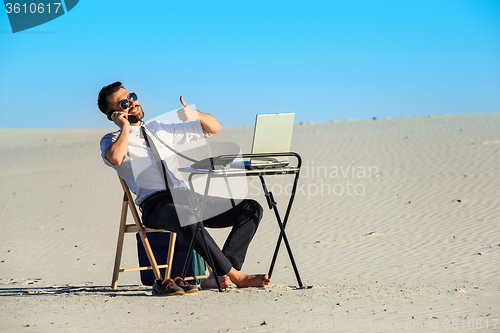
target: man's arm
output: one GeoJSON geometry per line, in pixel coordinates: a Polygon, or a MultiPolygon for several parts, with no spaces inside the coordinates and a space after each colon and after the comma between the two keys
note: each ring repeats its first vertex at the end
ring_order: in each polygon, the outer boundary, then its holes
{"type": "Polygon", "coordinates": [[[217,120],[217,119],[210,114],[204,113],[197,111],[198,113],[198,118],[204,129],[206,131],[211,134],[215,134],[216,133],[221,129],[221,125],[217,120]]]}
{"type": "Polygon", "coordinates": [[[184,102],[183,98],[181,95],[180,100],[184,108],[179,109],[177,113],[180,120],[184,122],[199,120],[204,130],[211,134],[217,133],[221,128],[221,124],[217,120],[217,119],[210,114],[200,112],[191,108],[188,104],[184,102]]]}
{"type": "Polygon", "coordinates": [[[105,156],[108,161],[114,165],[120,166],[128,152],[128,143],[130,128],[130,124],[127,120],[122,114],[114,113],[111,117],[114,122],[121,128],[121,132],[119,136],[115,142],[106,149],[105,156]]]}

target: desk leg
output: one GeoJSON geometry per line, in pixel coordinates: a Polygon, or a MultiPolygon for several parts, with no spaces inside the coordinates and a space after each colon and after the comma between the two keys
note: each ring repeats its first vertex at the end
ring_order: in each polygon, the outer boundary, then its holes
{"type": "MultiPolygon", "coordinates": [[[[289,203],[288,204],[287,209],[283,223],[283,227],[285,228],[289,217],[294,198],[295,197],[296,189],[299,177],[299,176],[298,172],[295,177],[294,182],[292,187],[292,191],[290,195],[289,203]]],[[[275,250],[268,274],[271,277],[275,264],[281,243],[282,239],[282,234],[280,233],[275,250]]],[[[260,180],[263,181],[263,179],[260,180]]]]}
{"type": "Polygon", "coordinates": [[[208,188],[210,181],[210,175],[208,175],[207,180],[202,206],[200,211],[197,214],[198,204],[196,198],[194,195],[194,188],[192,182],[192,174],[189,178],[189,182],[193,196],[193,204],[196,204],[196,207],[192,207],[197,217],[198,222],[191,240],[187,258],[186,259],[183,270],[182,277],[184,279],[187,273],[187,270],[193,255],[194,245],[197,234],[200,231],[202,238],[209,261],[209,265],[212,267],[212,271],[214,275],[219,292],[222,292],[222,287],[218,276],[217,271],[212,258],[210,250],[208,246],[204,232],[202,228],[204,228],[203,224],[201,220],[203,218],[203,214],[205,207],[206,202],[206,198],[208,194],[208,188]]]}
{"type": "MultiPolygon", "coordinates": [[[[283,220],[283,228],[287,228],[286,227],[288,220],[289,215],[290,217],[290,212],[292,208],[293,200],[295,197],[295,192],[297,189],[297,185],[299,178],[299,174],[297,173],[294,180],[292,188],[292,193],[290,193],[290,198],[288,202],[288,206],[286,210],[284,222],[283,220]]],[[[281,241],[282,237],[281,233],[280,233],[277,244],[276,243],[276,248],[274,251],[273,260],[271,261],[271,265],[269,268],[269,274],[267,275],[271,276],[273,272],[275,263],[278,256],[279,249],[281,245],[281,241]]]]}
{"type": "MultiPolygon", "coordinates": [[[[289,243],[285,231],[285,226],[282,222],[277,208],[277,204],[274,200],[274,198],[271,192],[268,192],[263,175],[259,175],[264,191],[266,197],[268,202],[269,208],[274,210],[277,221],[280,228],[280,234],[273,258],[270,269],[268,274],[270,278],[271,277],[281,242],[282,238],[283,238],[297,279],[300,288],[303,288],[303,286],[289,243]]],[[[291,197],[289,203],[286,214],[285,219],[286,224],[289,214],[293,197],[291,197]]],[[[293,191],[292,195],[294,195],[296,184],[297,176],[294,183],[293,191]]]]}
{"type": "Polygon", "coordinates": [[[195,240],[198,232],[200,232],[202,237],[203,242],[205,246],[205,249],[207,253],[209,264],[212,268],[213,273],[216,279],[216,283],[219,291],[222,292],[222,287],[218,278],[217,271],[212,258],[210,250],[208,246],[204,232],[202,229],[203,227],[203,223],[198,221],[195,231],[191,240],[190,247],[184,266],[182,276],[183,280],[185,278],[189,264],[193,255],[194,245],[195,240]]]}

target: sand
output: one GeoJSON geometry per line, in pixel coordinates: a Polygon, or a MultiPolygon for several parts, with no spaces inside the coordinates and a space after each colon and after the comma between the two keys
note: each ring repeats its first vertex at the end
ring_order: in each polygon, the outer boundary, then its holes
{"type": "MultiPolygon", "coordinates": [[[[114,170],[105,166],[100,158],[99,140],[108,130],[0,130],[1,221],[0,250],[0,332],[31,330],[51,332],[180,332],[273,331],[316,329],[360,332],[410,329],[428,332],[455,330],[500,330],[500,151],[500,118],[498,114],[458,115],[296,124],[291,148],[303,157],[302,175],[287,232],[305,289],[297,289],[297,281],[284,247],[280,253],[270,286],[262,289],[239,289],[234,287],[222,293],[210,290],[183,297],[152,297],[149,287],[142,286],[138,272],[120,273],[118,290],[110,289],[120,212],[122,193],[114,170]]],[[[245,273],[265,273],[268,269],[279,231],[272,212],[266,208],[264,219],[250,247],[243,269],[245,273]]],[[[230,140],[239,144],[245,153],[251,149],[252,125],[222,129],[212,140],[230,140]]],[[[283,213],[290,178],[273,176],[268,181],[283,213]]],[[[122,266],[129,267],[137,264],[135,236],[126,235],[122,266]]],[[[249,183],[249,196],[267,206],[255,179],[249,183]]],[[[211,234],[221,245],[227,232],[218,230],[211,234]]]]}

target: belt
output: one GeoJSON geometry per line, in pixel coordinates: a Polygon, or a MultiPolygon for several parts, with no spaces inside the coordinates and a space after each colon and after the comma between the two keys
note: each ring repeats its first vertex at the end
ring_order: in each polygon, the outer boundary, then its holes
{"type": "Polygon", "coordinates": [[[163,198],[167,197],[171,197],[171,193],[170,190],[163,190],[155,192],[144,199],[139,206],[139,207],[142,213],[146,207],[151,207],[163,198]]]}

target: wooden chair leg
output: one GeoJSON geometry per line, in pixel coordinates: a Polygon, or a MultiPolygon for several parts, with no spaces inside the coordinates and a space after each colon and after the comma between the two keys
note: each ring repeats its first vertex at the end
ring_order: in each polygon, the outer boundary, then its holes
{"type": "Polygon", "coordinates": [[[170,238],[168,251],[167,262],[168,267],[167,268],[165,276],[165,279],[171,278],[171,276],[173,261],[175,248],[177,233],[173,232],[170,232],[170,238]]]}
{"type": "Polygon", "coordinates": [[[126,227],[127,211],[127,202],[126,193],[124,193],[124,198],[122,206],[121,214],[121,218],[119,230],[115,260],[112,281],[111,286],[112,290],[117,288],[118,276],[120,272],[120,267],[123,247],[125,231],[126,227]]]}
{"type": "Polygon", "coordinates": [[[147,237],[144,226],[142,224],[133,200],[131,200],[131,194],[129,189],[124,180],[120,178],[121,185],[124,191],[128,196],[129,200],[128,201],[128,205],[130,210],[132,214],[136,225],[141,239],[146,253],[147,255],[156,279],[162,279],[160,271],[148,240],[147,237]]]}

